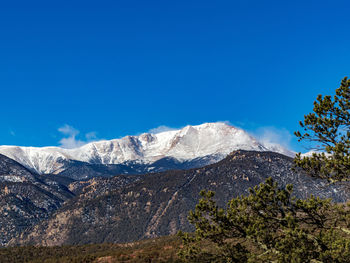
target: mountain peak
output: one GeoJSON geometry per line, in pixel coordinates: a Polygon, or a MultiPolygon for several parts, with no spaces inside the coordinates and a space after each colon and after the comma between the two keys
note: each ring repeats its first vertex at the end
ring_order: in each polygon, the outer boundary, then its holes
{"type": "Polygon", "coordinates": [[[126,136],[120,139],[107,140],[92,142],[78,148],[72,149],[65,149],[58,147],[30,147],[8,146],[0,146],[0,153],[12,158],[26,167],[41,174],[46,173],[60,173],[64,168],[64,163],[70,160],[96,164],[122,164],[129,161],[149,164],[164,158],[173,158],[182,162],[209,156],[215,156],[214,160],[219,160],[225,157],[231,152],[235,150],[272,151],[279,152],[285,154],[289,152],[282,147],[274,145],[270,148],[265,146],[245,131],[222,122],[216,122],[214,123],[205,123],[193,126],[188,125],[181,129],[177,130],[164,131],[159,133],[144,133],[138,136],[126,136]]]}

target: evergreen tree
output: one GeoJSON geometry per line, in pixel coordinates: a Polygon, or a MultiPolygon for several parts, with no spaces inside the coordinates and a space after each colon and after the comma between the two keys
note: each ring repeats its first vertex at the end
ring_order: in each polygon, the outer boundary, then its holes
{"type": "Polygon", "coordinates": [[[197,205],[194,211],[189,214],[189,221],[196,226],[195,234],[181,233],[184,246],[179,254],[184,262],[291,262],[350,262],[350,221],[349,206],[335,204],[328,200],[323,200],[312,196],[306,200],[291,198],[292,186],[288,185],[285,189],[279,189],[270,177],[266,182],[250,190],[250,195],[237,197],[228,202],[226,210],[219,208],[213,199],[214,193],[210,191],[201,191],[202,198],[197,205]]]}
{"type": "Polygon", "coordinates": [[[299,139],[299,141],[306,140],[317,144],[316,147],[320,152],[313,153],[310,157],[302,157],[300,153],[295,158],[295,164],[303,169],[312,176],[316,177],[325,178],[330,181],[349,180],[350,178],[350,100],[350,81],[345,77],[342,81],[334,96],[326,96],[318,95],[317,99],[314,103],[313,112],[304,116],[304,121],[299,121],[303,131],[298,131],[294,133],[299,139]]]}

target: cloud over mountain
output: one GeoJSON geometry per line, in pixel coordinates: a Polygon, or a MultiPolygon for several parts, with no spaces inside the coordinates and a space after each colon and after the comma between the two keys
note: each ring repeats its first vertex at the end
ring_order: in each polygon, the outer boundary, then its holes
{"type": "Polygon", "coordinates": [[[58,131],[65,136],[64,138],[60,139],[59,143],[60,147],[67,149],[72,149],[77,148],[97,139],[96,132],[89,132],[85,134],[85,136],[86,140],[81,140],[76,138],[80,133],[81,132],[77,129],[67,124],[66,124],[59,128],[58,127],[58,131]]]}

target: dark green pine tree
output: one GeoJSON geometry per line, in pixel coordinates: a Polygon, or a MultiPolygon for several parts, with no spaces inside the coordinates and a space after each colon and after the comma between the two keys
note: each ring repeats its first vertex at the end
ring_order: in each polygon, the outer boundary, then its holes
{"type": "Polygon", "coordinates": [[[312,156],[304,157],[299,153],[294,160],[295,164],[303,169],[312,176],[327,179],[330,181],[350,180],[350,99],[350,81],[345,77],[342,81],[334,96],[325,96],[319,95],[314,103],[313,112],[304,116],[304,121],[299,121],[303,131],[294,132],[299,141],[309,141],[316,145],[316,152],[312,156]]]}
{"type": "Polygon", "coordinates": [[[329,200],[323,200],[312,196],[306,200],[292,198],[292,186],[288,185],[285,189],[279,189],[270,177],[266,182],[250,190],[250,195],[237,197],[228,202],[226,209],[219,208],[213,199],[214,193],[210,191],[201,191],[202,198],[196,206],[195,210],[189,214],[189,221],[197,227],[195,233],[179,233],[183,241],[183,247],[179,254],[183,262],[222,262],[257,263],[261,262],[292,263],[322,262],[327,263],[350,263],[350,206],[334,204],[329,200]]]}

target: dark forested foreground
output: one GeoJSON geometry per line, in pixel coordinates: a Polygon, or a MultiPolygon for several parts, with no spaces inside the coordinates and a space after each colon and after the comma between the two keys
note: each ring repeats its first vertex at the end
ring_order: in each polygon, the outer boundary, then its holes
{"type": "Polygon", "coordinates": [[[83,263],[96,262],[103,263],[126,262],[181,262],[177,255],[181,245],[181,239],[175,236],[168,236],[155,239],[151,239],[138,242],[121,244],[98,244],[75,246],[38,247],[29,246],[23,247],[4,248],[0,249],[0,263],[14,262],[19,263],[25,262],[28,263],[54,263],[52,262],[59,263],[66,262],[83,263]]]}

